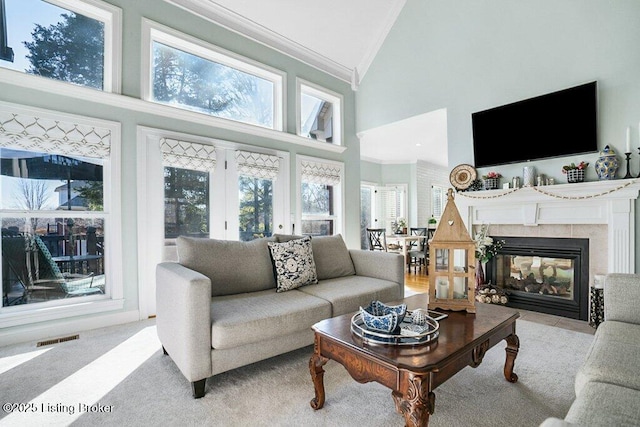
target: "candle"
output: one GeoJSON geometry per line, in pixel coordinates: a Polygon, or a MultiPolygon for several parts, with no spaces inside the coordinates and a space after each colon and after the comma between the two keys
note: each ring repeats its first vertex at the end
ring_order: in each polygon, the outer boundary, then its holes
{"type": "Polygon", "coordinates": [[[629,126],[627,127],[626,138],[626,149],[625,153],[630,153],[631,151],[631,145],[630,141],[631,135],[631,127],[629,126]]]}
{"type": "Polygon", "coordinates": [[[441,299],[448,299],[449,297],[449,285],[447,279],[438,279],[438,281],[436,287],[436,298],[441,299]]]}

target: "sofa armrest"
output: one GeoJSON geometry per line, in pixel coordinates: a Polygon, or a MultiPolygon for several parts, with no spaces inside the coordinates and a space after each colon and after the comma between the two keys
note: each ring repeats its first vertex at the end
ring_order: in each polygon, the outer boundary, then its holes
{"type": "Polygon", "coordinates": [[[604,308],[605,320],[612,320],[636,324],[640,324],[640,310],[638,310],[638,301],[640,301],[640,275],[634,274],[612,273],[606,276],[604,290],[604,308]]]}
{"type": "Polygon", "coordinates": [[[399,284],[399,298],[403,298],[404,294],[404,258],[401,254],[366,250],[350,249],[349,252],[355,268],[356,275],[371,277],[392,281],[399,284]]]}
{"type": "Polygon", "coordinates": [[[209,278],[178,263],[170,262],[166,262],[156,265],[156,325],[158,336],[165,350],[190,382],[198,381],[211,376],[212,369],[211,362],[211,283],[209,278]]]}

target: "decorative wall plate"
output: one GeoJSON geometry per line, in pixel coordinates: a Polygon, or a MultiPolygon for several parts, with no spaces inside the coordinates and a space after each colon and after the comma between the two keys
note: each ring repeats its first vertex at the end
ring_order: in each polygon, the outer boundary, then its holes
{"type": "Polygon", "coordinates": [[[474,167],[468,164],[460,164],[453,168],[450,174],[450,182],[456,189],[461,190],[467,189],[477,177],[477,172],[474,167]]]}

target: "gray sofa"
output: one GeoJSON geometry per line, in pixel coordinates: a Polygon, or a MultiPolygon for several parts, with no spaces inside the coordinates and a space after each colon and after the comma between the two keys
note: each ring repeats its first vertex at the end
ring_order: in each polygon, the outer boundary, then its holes
{"type": "Polygon", "coordinates": [[[576,376],[575,385],[576,398],[564,419],[550,418],[544,421],[543,427],[582,426],[640,426],[640,305],[640,275],[630,274],[608,274],[605,279],[604,296],[604,309],[605,321],[599,325],[588,353],[576,376]]]}
{"type": "Polygon", "coordinates": [[[193,397],[199,398],[205,394],[206,379],[214,375],[306,346],[313,343],[312,325],[323,319],[356,311],[374,299],[386,302],[403,299],[404,277],[403,257],[399,254],[347,249],[341,235],[311,238],[311,247],[318,284],[312,284],[285,291],[278,291],[279,279],[272,260],[269,242],[282,243],[295,240],[297,236],[276,235],[247,242],[181,237],[177,239],[178,262],[161,262],[156,269],[156,320],[157,332],[165,354],[169,355],[192,386],[193,397]]]}

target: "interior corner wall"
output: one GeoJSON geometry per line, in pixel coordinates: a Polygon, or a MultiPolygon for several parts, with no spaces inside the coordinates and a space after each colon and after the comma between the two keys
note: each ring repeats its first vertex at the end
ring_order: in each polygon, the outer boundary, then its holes
{"type": "MultiPolygon", "coordinates": [[[[640,39],[640,2],[633,0],[523,0],[515,2],[511,0],[432,0],[407,2],[366,74],[356,94],[358,132],[377,127],[441,108],[447,108],[448,115],[447,126],[449,168],[462,163],[474,164],[470,113],[596,80],[598,84],[599,121],[598,136],[600,149],[609,144],[619,153],[624,152],[626,127],[632,125],[632,147],[639,147],[640,95],[640,51],[637,47],[640,39]]],[[[531,163],[541,172],[561,183],[565,180],[560,168],[568,159],[553,159],[549,161],[531,163]]],[[[500,166],[501,173],[507,177],[522,175],[522,164],[500,166]]],[[[596,161],[597,152],[587,158],[572,158],[568,161],[596,161]]],[[[597,179],[595,171],[590,169],[587,179],[597,179]]],[[[514,135],[513,149],[517,149],[518,135],[514,135]]],[[[633,173],[638,173],[637,161],[633,173]]]]}
{"type": "MultiPolygon", "coordinates": [[[[441,108],[447,108],[447,125],[449,169],[458,164],[474,164],[471,122],[471,113],[592,81],[598,81],[598,148],[609,145],[618,153],[625,152],[626,128],[631,125],[631,147],[640,147],[640,52],[637,45],[640,38],[640,2],[636,0],[518,0],[430,0],[407,2],[363,79],[356,94],[358,132],[384,125],[441,108]]],[[[561,171],[562,165],[583,160],[594,164],[598,153],[530,162],[538,171],[560,183],[567,181],[561,171]]],[[[523,163],[493,167],[508,180],[522,174],[523,163]]],[[[636,152],[632,157],[631,172],[635,177],[640,172],[636,152]]],[[[595,169],[588,168],[586,180],[598,180],[595,169]]],[[[518,134],[513,136],[513,146],[499,149],[518,149],[518,134]]],[[[636,219],[635,229],[640,230],[640,220],[636,219]]],[[[479,176],[490,170],[479,170],[479,176]]],[[[636,232],[636,245],[640,242],[636,232]]],[[[640,200],[635,208],[640,210],[640,200]]]]}

